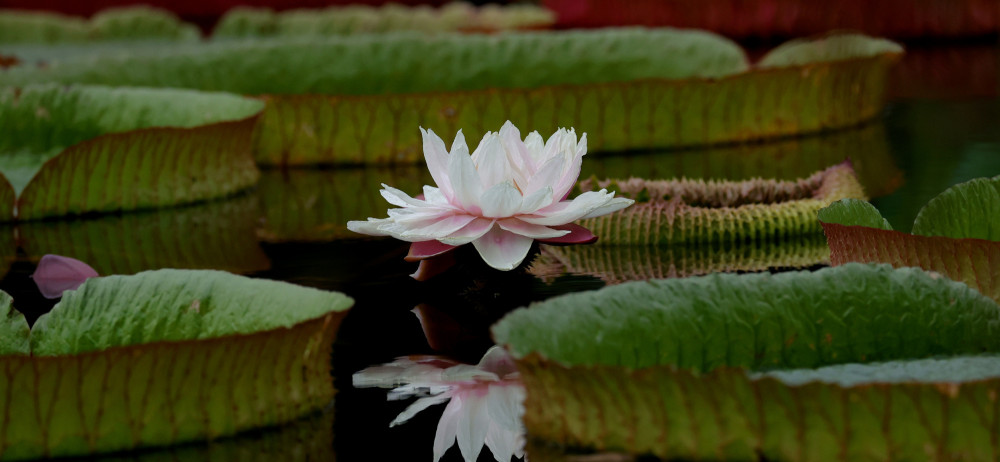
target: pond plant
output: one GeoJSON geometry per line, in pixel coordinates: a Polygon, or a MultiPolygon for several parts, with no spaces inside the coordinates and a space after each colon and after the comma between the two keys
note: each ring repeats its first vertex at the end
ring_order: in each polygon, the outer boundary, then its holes
{"type": "Polygon", "coordinates": [[[932,199],[920,210],[913,224],[912,233],[905,233],[893,230],[875,207],[864,201],[846,200],[835,202],[818,214],[831,250],[831,260],[834,265],[841,265],[851,261],[885,263],[898,267],[915,266],[938,272],[952,279],[962,282],[1000,302],[1000,223],[995,219],[1000,213],[1000,177],[976,179],[953,186],[932,199]]]}
{"type": "Polygon", "coordinates": [[[365,5],[332,5],[322,9],[305,8],[276,12],[268,8],[236,7],[225,13],[211,32],[214,39],[256,38],[282,36],[316,36],[385,33],[411,30],[432,33],[451,31],[474,32],[495,32],[519,29],[537,29],[546,28],[555,22],[555,15],[550,11],[533,4],[511,4],[507,5],[489,4],[478,6],[463,2],[452,2],[438,8],[426,6],[409,6],[391,3],[376,7],[365,5]]]}
{"type": "MultiPolygon", "coordinates": [[[[45,58],[46,67],[23,64],[0,72],[0,85],[23,85],[34,82],[88,83],[121,86],[176,87],[258,96],[268,104],[254,137],[257,162],[284,165],[409,163],[419,161],[421,141],[409,127],[420,126],[450,134],[463,127],[474,139],[510,119],[547,131],[566,125],[591,133],[592,151],[691,146],[752,140],[848,127],[873,118],[882,110],[889,69],[902,53],[902,47],[890,41],[853,34],[838,34],[782,44],[751,66],[745,52],[733,42],[705,31],[664,29],[609,29],[605,30],[471,35],[405,33],[340,37],[298,37],[133,49],[103,48],[47,60],[45,50],[4,49],[26,62],[45,58]]],[[[51,55],[65,54],[57,47],[50,47],[51,55]]]]}
{"type": "Polygon", "coordinates": [[[250,138],[257,116],[264,107],[260,102],[233,95],[172,89],[134,89],[93,86],[62,86],[49,84],[0,89],[0,221],[31,220],[56,216],[153,208],[195,202],[230,195],[254,185],[259,175],[251,153],[250,138]]]}
{"type": "Polygon", "coordinates": [[[7,294],[0,293],[4,303],[0,327],[0,367],[6,380],[0,381],[0,440],[0,458],[7,460],[83,455],[214,439],[253,428],[289,422],[324,407],[333,397],[329,352],[340,320],[353,301],[345,295],[265,280],[254,280],[217,271],[157,270],[130,276],[94,277],[62,295],[62,300],[30,328],[7,294]]]}
{"type": "Polygon", "coordinates": [[[175,15],[166,10],[141,6],[119,8],[108,8],[97,13],[88,19],[55,13],[24,10],[0,10],[0,44],[24,43],[35,44],[106,42],[132,40],[153,40],[177,42],[194,41],[200,39],[200,33],[195,25],[183,22],[175,15]]]}
{"type": "Polygon", "coordinates": [[[572,223],[580,219],[613,213],[632,204],[632,199],[617,198],[606,190],[584,192],[571,200],[565,200],[576,182],[587,147],[587,135],[583,134],[578,141],[575,130],[560,129],[545,141],[538,132],[531,132],[522,140],[519,130],[509,121],[497,132],[487,134],[471,154],[461,131],[457,133],[449,153],[442,139],[431,131],[422,129],[426,163],[436,186],[423,186],[423,198],[413,198],[404,192],[383,183],[382,196],[391,204],[401,208],[390,209],[388,218],[348,222],[348,228],[354,232],[378,236],[391,236],[411,243],[408,259],[421,262],[421,267],[428,267],[459,246],[471,243],[488,266],[500,270],[511,270],[522,264],[535,240],[564,244],[592,242],[597,238],[586,229],[572,223]]]}
{"type": "Polygon", "coordinates": [[[1000,310],[995,302],[963,284],[916,269],[854,263],[817,271],[743,275],[721,274],[700,277],[626,283],[604,289],[561,296],[512,312],[493,327],[494,339],[512,354],[526,389],[524,423],[529,437],[568,446],[688,459],[849,460],[993,460],[997,457],[995,397],[1000,386],[999,338],[1000,310]]]}
{"type": "Polygon", "coordinates": [[[647,180],[636,178],[621,180],[583,180],[577,186],[578,191],[609,190],[637,201],[634,206],[618,214],[586,218],[579,223],[601,236],[600,245],[668,245],[704,243],[735,244],[756,240],[787,239],[810,234],[818,235],[822,230],[815,217],[819,210],[837,200],[844,198],[866,199],[865,194],[848,160],[804,178],[793,181],[777,181],[770,179],[756,179],[741,181],[726,181],[681,179],[673,180],[647,180]]]}

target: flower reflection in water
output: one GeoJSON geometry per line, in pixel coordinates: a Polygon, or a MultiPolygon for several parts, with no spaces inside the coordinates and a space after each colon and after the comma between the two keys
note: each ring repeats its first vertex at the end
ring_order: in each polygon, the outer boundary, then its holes
{"type": "Polygon", "coordinates": [[[495,346],[488,351],[477,365],[462,364],[438,357],[404,357],[386,365],[364,369],[353,376],[354,387],[378,387],[393,388],[389,393],[389,400],[405,399],[414,396],[421,396],[391,422],[390,426],[401,424],[432,405],[448,402],[437,428],[433,447],[434,461],[438,461],[457,440],[460,452],[466,461],[476,461],[485,443],[498,461],[507,462],[513,457],[524,457],[524,432],[522,424],[524,389],[512,360],[502,348],[495,346]]]}

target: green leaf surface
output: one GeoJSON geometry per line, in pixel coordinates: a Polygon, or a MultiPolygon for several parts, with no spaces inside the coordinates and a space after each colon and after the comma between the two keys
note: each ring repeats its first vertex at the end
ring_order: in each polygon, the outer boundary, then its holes
{"type": "Polygon", "coordinates": [[[778,240],[820,233],[822,228],[816,218],[817,212],[831,202],[844,198],[866,198],[850,164],[842,163],[794,181],[781,181],[756,179],[738,182],[682,179],[649,181],[636,178],[624,180],[584,180],[578,183],[578,190],[585,191],[605,188],[623,196],[636,199],[637,203],[621,211],[600,217],[581,220],[580,224],[599,236],[598,245],[663,245],[703,243],[736,244],[761,240],[778,240]]]}
{"type": "Polygon", "coordinates": [[[207,199],[233,193],[254,183],[258,175],[249,152],[249,136],[254,117],[263,107],[262,103],[237,96],[168,89],[119,89],[104,87],[36,85],[0,90],[0,170],[20,197],[18,218],[28,219],[67,214],[154,207],[207,199]]]}
{"type": "Polygon", "coordinates": [[[686,277],[722,272],[754,272],[794,268],[805,268],[829,263],[829,249],[822,236],[812,235],[785,241],[762,240],[736,245],[712,245],[672,246],[644,245],[612,246],[590,245],[558,246],[543,245],[539,256],[532,263],[528,271],[547,282],[569,274],[589,276],[603,280],[610,285],[639,280],[686,277]]]}
{"type": "Polygon", "coordinates": [[[721,274],[702,277],[629,283],[596,291],[562,296],[513,313],[494,326],[494,338],[519,358],[534,352],[567,365],[602,364],[639,368],[665,364],[705,372],[721,367],[742,367],[754,370],[777,368],[813,368],[836,364],[923,358],[941,354],[956,355],[1000,351],[1000,311],[995,303],[967,286],[914,269],[850,264],[817,271],[743,275],[721,274]]]}
{"type": "Polygon", "coordinates": [[[1000,175],[991,179],[980,178],[956,185],[949,188],[928,202],[918,213],[913,226],[913,234],[928,236],[941,236],[959,239],[970,238],[1000,241],[1000,198],[1000,175]]]}
{"type": "Polygon", "coordinates": [[[219,20],[212,33],[212,39],[224,39],[240,37],[301,36],[318,36],[393,32],[409,30],[433,33],[462,30],[487,31],[545,27],[555,22],[555,14],[541,6],[528,4],[488,5],[478,8],[463,2],[452,2],[442,7],[409,6],[390,3],[377,7],[362,5],[334,5],[320,9],[296,9],[277,12],[263,8],[237,7],[230,10],[219,20]]]}
{"type": "Polygon", "coordinates": [[[724,77],[748,70],[743,49],[727,39],[702,31],[672,30],[617,29],[602,31],[575,31],[560,33],[524,33],[493,35],[430,35],[413,33],[304,39],[256,40],[165,47],[161,51],[138,54],[108,52],[57,61],[43,68],[17,67],[0,74],[0,83],[15,85],[43,81],[121,86],[177,87],[255,95],[268,94],[324,94],[361,95],[472,90],[490,88],[529,88],[543,85],[599,83],[650,78],[679,79],[697,77],[724,77]],[[511,73],[511,69],[532,70],[511,73]]]}
{"type": "Polygon", "coordinates": [[[772,50],[764,56],[757,65],[762,68],[774,68],[806,65],[815,63],[871,57],[881,55],[900,55],[904,49],[897,43],[884,39],[878,39],[859,34],[838,34],[816,39],[798,39],[787,42],[772,50]]]}
{"type": "MultiPolygon", "coordinates": [[[[0,459],[9,460],[78,456],[210,440],[247,430],[286,423],[314,412],[328,404],[333,396],[330,353],[340,322],[353,301],[342,294],[301,287],[281,282],[250,279],[218,271],[160,270],[133,275],[90,278],[75,291],[67,291],[52,311],[38,318],[30,333],[31,355],[0,355],[0,395],[9,397],[0,401],[0,459]]],[[[200,457],[198,450],[187,454],[200,457]]]]}
{"type": "Polygon", "coordinates": [[[0,292],[0,356],[11,355],[26,355],[30,352],[29,335],[29,327],[26,320],[22,314],[13,308],[13,300],[11,296],[4,292],[0,292]]]}
{"type": "Polygon", "coordinates": [[[1000,389],[1000,314],[997,304],[963,284],[912,268],[850,264],[811,272],[741,275],[719,274],[704,277],[637,282],[558,297],[509,314],[493,327],[494,338],[515,355],[527,392],[524,421],[529,435],[565,446],[654,455],[667,459],[786,460],[806,461],[923,459],[988,461],[996,456],[994,398],[1000,389]]]}
{"type": "Polygon", "coordinates": [[[168,39],[182,41],[192,41],[199,38],[200,34],[196,26],[182,22],[174,15],[168,11],[142,6],[134,6],[125,8],[112,8],[101,11],[88,20],[77,17],[44,12],[12,10],[0,10],[0,44],[21,43],[47,43],[82,42],[114,40],[168,39]]]}
{"type": "Polygon", "coordinates": [[[75,291],[67,291],[60,302],[48,313],[39,318],[32,330],[32,354],[50,356],[74,354],[117,347],[167,341],[207,339],[290,327],[301,322],[332,312],[345,310],[353,304],[352,300],[342,294],[317,290],[274,281],[250,279],[218,271],[172,270],[167,269],[140,273],[133,276],[111,276],[89,279],[75,291]]]}
{"type": "Polygon", "coordinates": [[[850,226],[864,226],[879,229],[890,230],[892,229],[887,220],[884,219],[876,208],[870,203],[864,200],[854,199],[841,199],[820,210],[818,214],[818,218],[821,222],[828,223],[835,223],[850,226]]]}

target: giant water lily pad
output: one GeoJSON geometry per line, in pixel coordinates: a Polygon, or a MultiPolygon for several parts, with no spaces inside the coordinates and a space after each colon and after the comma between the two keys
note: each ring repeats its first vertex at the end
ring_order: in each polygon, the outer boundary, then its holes
{"type": "Polygon", "coordinates": [[[888,69],[902,51],[895,43],[857,35],[835,36],[783,48],[752,69],[743,51],[730,40],[701,31],[664,29],[620,29],[550,33],[514,33],[491,36],[400,34],[353,37],[243,41],[130,52],[97,52],[55,61],[46,67],[20,66],[0,74],[0,83],[17,85],[37,81],[77,82],[122,85],[183,87],[265,96],[268,105],[255,136],[257,161],[267,164],[317,164],[400,163],[421,161],[419,126],[451,134],[461,128],[473,140],[507,120],[516,120],[520,126],[548,133],[566,125],[588,134],[592,150],[690,146],[765,138],[850,126],[876,116],[883,106],[888,69]]]}
{"type": "Polygon", "coordinates": [[[294,36],[322,36],[327,35],[381,33],[408,30],[436,33],[447,31],[498,31],[516,29],[545,28],[556,21],[553,12],[536,5],[524,4],[499,5],[491,4],[478,7],[462,2],[453,2],[439,8],[433,8],[426,5],[410,6],[390,3],[377,7],[362,5],[334,5],[321,9],[295,9],[279,12],[264,8],[238,7],[228,11],[219,21],[212,33],[212,39],[247,37],[294,36]]]}
{"type": "Polygon", "coordinates": [[[903,184],[903,173],[896,165],[890,153],[884,125],[880,123],[870,123],[863,126],[819,135],[789,138],[758,143],[728,145],[678,151],[664,151],[649,153],[632,152],[625,155],[594,156],[582,164],[581,178],[622,178],[637,177],[649,179],[680,178],[693,178],[740,181],[762,178],[781,180],[794,180],[807,177],[818,171],[849,159],[860,182],[869,197],[881,197],[891,193],[903,184]]]}
{"type": "MultiPolygon", "coordinates": [[[[133,275],[89,279],[75,291],[67,291],[51,312],[40,317],[30,331],[30,357],[23,343],[1,342],[0,368],[7,379],[0,383],[0,415],[0,456],[6,460],[89,454],[218,438],[252,428],[278,424],[293,420],[326,405],[333,395],[329,353],[340,320],[353,301],[344,295],[270,281],[249,279],[217,271],[161,270],[133,275]]],[[[7,315],[2,331],[6,338],[24,338],[24,318],[7,315]]]]}
{"type": "Polygon", "coordinates": [[[734,245],[667,246],[649,245],[623,246],[542,246],[540,255],[532,262],[529,272],[545,280],[550,281],[567,274],[591,276],[601,279],[610,285],[639,280],[696,276],[719,272],[754,272],[793,268],[804,268],[828,264],[830,251],[821,235],[813,235],[777,242],[766,240],[734,245]]]}
{"type": "Polygon", "coordinates": [[[566,445],[687,459],[766,460],[994,460],[996,453],[994,400],[1000,386],[1000,310],[995,302],[962,284],[912,268],[852,264],[810,272],[742,275],[720,274],[703,277],[631,283],[559,297],[513,312],[493,327],[494,338],[514,355],[527,391],[525,423],[529,436],[566,445]]]}
{"type": "Polygon", "coordinates": [[[730,244],[758,240],[781,239],[820,233],[821,228],[815,216],[820,209],[841,198],[865,198],[865,192],[858,182],[849,161],[815,173],[807,178],[791,181],[782,181],[758,179],[737,182],[709,180],[646,180],[635,178],[624,180],[583,180],[577,188],[584,191],[606,188],[637,201],[634,205],[615,214],[581,220],[580,224],[600,237],[598,244],[628,244],[665,245],[706,242],[730,244]]]}
{"type": "Polygon", "coordinates": [[[22,43],[46,43],[85,42],[127,40],[148,40],[195,41],[201,36],[195,25],[185,23],[168,11],[143,6],[107,9],[88,19],[45,12],[0,9],[0,44],[22,43]]]}
{"type": "Polygon", "coordinates": [[[820,212],[819,216],[831,250],[831,261],[835,266],[851,261],[887,263],[897,267],[916,266],[935,271],[975,288],[995,300],[1000,301],[1000,225],[996,218],[1000,213],[1000,176],[991,179],[981,178],[953,186],[928,202],[920,211],[914,223],[912,234],[895,231],[873,206],[865,202],[847,200],[834,203],[820,212]]]}
{"type": "Polygon", "coordinates": [[[0,172],[4,177],[0,185],[0,220],[27,220],[61,215],[152,208],[199,201],[231,194],[253,185],[259,176],[251,154],[250,137],[257,115],[264,106],[259,102],[231,95],[167,89],[134,89],[78,86],[32,85],[0,90],[0,172]]]}

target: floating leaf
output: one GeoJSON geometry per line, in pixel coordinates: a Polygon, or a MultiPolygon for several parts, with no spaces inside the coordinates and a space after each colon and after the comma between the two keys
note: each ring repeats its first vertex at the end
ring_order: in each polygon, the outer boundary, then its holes
{"type": "Polygon", "coordinates": [[[45,298],[51,299],[60,298],[66,290],[75,290],[87,279],[100,276],[94,269],[82,261],[68,257],[51,254],[46,254],[41,258],[32,278],[45,298]]]}
{"type": "Polygon", "coordinates": [[[758,139],[851,126],[876,116],[882,110],[888,69],[898,57],[898,51],[858,46],[852,59],[818,62],[774,69],[750,69],[743,51],[730,41],[702,31],[621,29],[548,33],[514,33],[491,36],[405,34],[234,42],[176,47],[167,50],[105,51],[59,60],[44,68],[20,66],[0,74],[0,83],[17,84],[40,81],[96,83],[111,85],[185,87],[265,96],[268,106],[257,129],[255,152],[259,163],[292,165],[420,162],[419,126],[450,134],[462,128],[471,140],[508,120],[548,133],[563,125],[588,133],[592,151],[689,146],[758,139]],[[329,56],[338,56],[338,66],[328,66],[329,56]]]}
{"type": "Polygon", "coordinates": [[[640,179],[595,181],[586,179],[578,184],[582,191],[605,188],[637,200],[636,204],[615,214],[583,220],[578,223],[600,236],[599,244],[636,244],[657,245],[700,242],[739,243],[756,240],[781,239],[810,234],[818,234],[821,230],[816,214],[823,207],[842,198],[865,198],[864,192],[848,162],[816,173],[807,178],[796,181],[781,181],[757,179],[740,182],[692,180],[648,181],[640,179]]]}
{"type": "MultiPolygon", "coordinates": [[[[262,105],[258,102],[234,96],[178,90],[116,89],[101,87],[64,87],[46,85],[0,90],[0,170],[19,195],[17,218],[26,220],[62,215],[158,207],[198,201],[230,194],[253,185],[259,176],[250,153],[249,136],[262,105]]],[[[0,198],[11,195],[0,191],[0,198]]]]}
{"type": "Polygon", "coordinates": [[[892,230],[890,224],[881,216],[876,208],[870,203],[864,200],[847,198],[837,201],[819,211],[817,216],[820,221],[824,223],[831,223],[848,224],[871,227],[877,229],[892,230]]]}
{"type": "Polygon", "coordinates": [[[915,219],[912,232],[919,235],[949,237],[959,239],[967,238],[1000,241],[1000,198],[1000,175],[991,179],[981,178],[962,183],[948,189],[929,201],[920,211],[915,219]]]}
{"type": "Polygon", "coordinates": [[[685,277],[721,272],[751,272],[790,268],[804,268],[829,263],[829,249],[821,236],[808,236],[783,242],[757,241],[739,245],[661,246],[574,246],[562,247],[542,246],[540,256],[533,261],[529,271],[547,281],[568,273],[592,276],[603,280],[610,285],[636,280],[685,277]]]}
{"type": "Polygon", "coordinates": [[[885,39],[875,39],[859,34],[840,34],[817,39],[799,39],[786,42],[768,53],[758,62],[758,67],[763,69],[805,65],[831,61],[837,61],[854,59],[859,56],[900,55],[904,51],[900,45],[885,39]]]}
{"type": "Polygon", "coordinates": [[[872,205],[856,202],[837,202],[822,211],[819,216],[831,250],[831,261],[835,266],[854,261],[892,264],[897,267],[914,266],[941,273],[954,280],[963,282],[995,300],[1000,301],[1000,271],[996,263],[1000,258],[1000,237],[994,220],[1000,210],[1000,176],[992,179],[981,178],[954,186],[933,199],[920,211],[913,227],[914,235],[891,230],[872,205]]]}
{"type": "MultiPolygon", "coordinates": [[[[14,309],[12,305],[13,301],[12,297],[4,292],[0,292],[0,326],[0,356],[13,355],[28,355],[30,350],[29,335],[29,327],[23,315],[14,309]]],[[[0,383],[0,390],[7,392],[4,385],[0,383]]]]}
{"type": "Polygon", "coordinates": [[[662,458],[803,460],[922,459],[929,457],[992,460],[995,455],[995,422],[989,410],[1000,387],[1000,311],[995,303],[962,284],[915,269],[853,264],[811,272],[742,275],[720,274],[703,277],[631,283],[559,297],[513,312],[493,327],[494,338],[514,355],[527,390],[525,425],[530,436],[569,446],[654,454],[662,458]]]}
{"type": "Polygon", "coordinates": [[[544,0],[543,5],[557,13],[557,27],[568,28],[637,25],[705,28],[731,37],[790,37],[814,34],[840,29],[859,30],[872,34],[903,38],[952,37],[976,37],[995,34],[1000,27],[1000,14],[993,0],[933,0],[915,4],[907,0],[885,0],[875,3],[865,0],[849,0],[830,3],[819,3],[800,0],[766,0],[750,2],[739,0],[719,0],[708,3],[695,0],[648,1],[612,0],[589,0],[583,3],[576,0],[544,0]]]}
{"type": "Polygon", "coordinates": [[[144,6],[134,6],[123,8],[112,8],[101,11],[88,20],[77,17],[45,12],[10,10],[0,10],[0,43],[37,43],[82,42],[112,40],[161,39],[192,41],[199,38],[200,34],[196,26],[185,23],[168,11],[144,6]]]}
{"type": "Polygon", "coordinates": [[[132,274],[147,270],[166,268],[193,269],[214,269],[237,273],[250,273],[264,270],[270,267],[270,262],[260,247],[257,235],[260,217],[257,197],[247,195],[231,199],[183,207],[70,220],[49,220],[21,223],[17,225],[20,245],[29,260],[35,260],[47,253],[69,256],[86,262],[101,274],[132,274]]]}
{"type": "Polygon", "coordinates": [[[392,32],[408,30],[438,33],[446,31],[498,31],[515,29],[544,28],[554,23],[555,17],[549,10],[531,4],[489,5],[476,7],[464,2],[452,2],[440,8],[431,8],[425,5],[413,7],[391,3],[376,7],[357,5],[346,6],[335,5],[320,9],[296,9],[279,12],[264,8],[237,7],[230,10],[219,20],[212,33],[213,39],[228,38],[288,36],[318,36],[392,32]]]}
{"type": "Polygon", "coordinates": [[[791,180],[810,176],[815,172],[849,159],[861,184],[870,197],[881,197],[893,192],[903,183],[903,172],[896,166],[889,149],[884,126],[880,121],[855,128],[813,136],[786,138],[759,143],[729,145],[688,150],[589,157],[582,167],[581,178],[622,178],[637,177],[649,179],[682,178],[694,178],[738,181],[760,178],[791,180]]]}
{"type": "Polygon", "coordinates": [[[333,394],[329,354],[338,324],[353,301],[342,294],[315,290],[267,280],[253,280],[217,271],[163,270],[130,275],[89,279],[75,291],[68,291],[52,311],[38,318],[30,334],[31,356],[0,356],[0,365],[10,390],[17,390],[18,399],[0,402],[0,458],[13,459],[82,455],[219,438],[252,428],[284,423],[314,411],[328,403],[333,394]]]}

